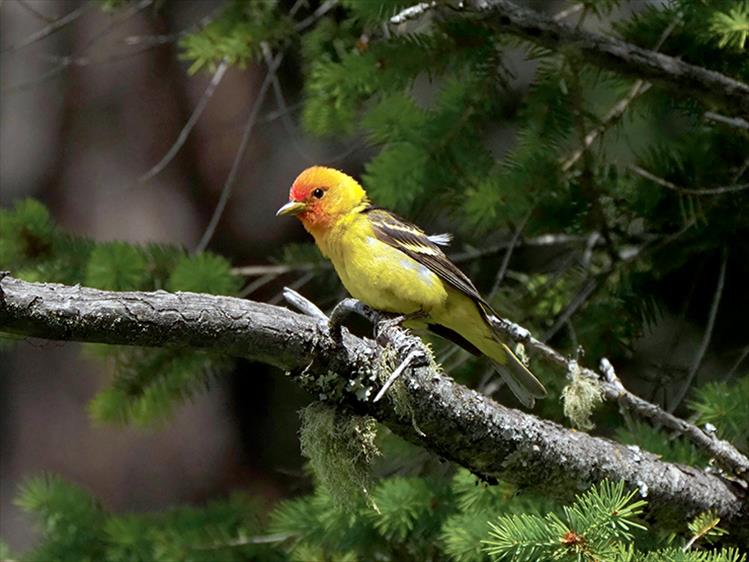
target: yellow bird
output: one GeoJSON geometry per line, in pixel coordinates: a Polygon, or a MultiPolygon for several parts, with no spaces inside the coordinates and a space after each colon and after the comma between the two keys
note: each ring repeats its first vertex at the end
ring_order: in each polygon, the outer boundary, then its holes
{"type": "Polygon", "coordinates": [[[296,215],[315,240],[323,255],[330,259],[344,286],[353,297],[377,310],[404,315],[418,315],[419,319],[406,322],[411,327],[424,327],[475,354],[483,354],[490,359],[517,398],[527,407],[532,407],[536,398],[544,398],[546,389],[501,340],[490,319],[497,315],[487,301],[483,299],[469,278],[449,260],[437,243],[445,241],[427,236],[422,230],[388,211],[373,205],[358,182],[343,172],[329,168],[316,166],[304,170],[295,180],[290,190],[289,202],[278,210],[277,215],[296,215]]]}

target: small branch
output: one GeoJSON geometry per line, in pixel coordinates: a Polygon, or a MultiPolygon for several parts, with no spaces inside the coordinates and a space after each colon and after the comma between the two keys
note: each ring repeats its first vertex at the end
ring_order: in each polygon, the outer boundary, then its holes
{"type": "Polygon", "coordinates": [[[295,24],[294,30],[298,33],[303,31],[315,23],[338,4],[338,0],[326,0],[317,8],[313,14],[295,24]]]}
{"type": "Polygon", "coordinates": [[[53,17],[47,16],[29,4],[27,0],[17,0],[17,4],[33,15],[35,17],[47,23],[53,23],[56,19],[53,17]]]}
{"type": "Polygon", "coordinates": [[[741,191],[749,189],[749,184],[741,184],[724,186],[720,186],[712,188],[687,188],[679,186],[646,170],[639,166],[635,165],[629,165],[628,169],[640,177],[647,179],[661,186],[685,195],[719,195],[741,191]]]}
{"type": "Polygon", "coordinates": [[[601,276],[591,276],[586,281],[584,285],[562,311],[558,316],[553,326],[545,332],[540,341],[547,342],[563,327],[569,322],[572,317],[590,298],[599,286],[601,282],[601,276]]]}
{"type": "Polygon", "coordinates": [[[392,25],[400,25],[410,20],[418,18],[438,5],[436,1],[431,1],[429,2],[421,2],[404,9],[390,18],[389,23],[392,25]]]}
{"type": "Polygon", "coordinates": [[[261,108],[272,82],[274,76],[283,58],[283,53],[279,53],[268,67],[264,80],[260,87],[246,123],[241,141],[237,151],[229,173],[222,189],[220,197],[208,225],[195,249],[194,253],[199,253],[205,250],[213,235],[230,197],[239,171],[240,165],[244,157],[261,108]]]}
{"type": "Polygon", "coordinates": [[[285,287],[283,291],[283,297],[287,302],[306,315],[328,322],[328,317],[322,310],[295,290],[285,287]]]}
{"type": "Polygon", "coordinates": [[[711,111],[707,111],[704,115],[706,119],[727,125],[736,128],[744,129],[745,130],[749,130],[749,121],[739,117],[730,117],[719,114],[711,111]]]}
{"type": "Polygon", "coordinates": [[[158,174],[169,164],[179,151],[186,141],[190,133],[205,109],[213,94],[223,78],[228,67],[227,61],[223,60],[218,66],[213,76],[188,120],[180,132],[176,140],[161,160],[148,171],[139,178],[139,182],[146,182],[158,174]]]}
{"type": "MultiPolygon", "coordinates": [[[[599,125],[591,130],[585,137],[582,147],[578,149],[570,156],[561,160],[561,168],[563,172],[567,172],[580,158],[587,149],[594,143],[597,138],[609,129],[622,118],[633,101],[648,91],[652,85],[638,78],[635,82],[627,95],[610,108],[599,125]]],[[[680,19],[676,19],[663,31],[653,50],[658,51],[676,26],[680,19]]]]}
{"type": "Polygon", "coordinates": [[[8,48],[1,52],[2,54],[11,53],[42,40],[48,37],[76,20],[93,6],[89,1],[85,3],[63,16],[53,21],[41,29],[31,34],[19,43],[8,48]]]}
{"type": "Polygon", "coordinates": [[[507,272],[512,254],[520,239],[520,237],[531,215],[529,211],[523,219],[521,223],[516,229],[510,241],[497,274],[491,290],[489,294],[489,301],[496,294],[507,272]]]}
{"type": "Polygon", "coordinates": [[[373,402],[378,402],[392,385],[403,373],[407,367],[409,367],[413,360],[421,354],[416,350],[412,350],[396,369],[391,374],[383,386],[373,399],[373,402]]]}
{"type": "MultiPolygon", "coordinates": [[[[698,447],[708,452],[718,463],[729,471],[744,479],[749,478],[749,459],[726,441],[718,439],[714,434],[709,434],[692,424],[635,395],[624,388],[611,367],[609,371],[603,367],[611,364],[607,361],[602,366],[603,376],[595,371],[581,366],[579,371],[582,375],[597,381],[603,381],[603,391],[607,399],[617,401],[621,406],[643,418],[683,435],[698,447]]],[[[568,372],[574,360],[567,358],[543,342],[534,338],[528,330],[504,319],[498,319],[495,326],[510,339],[523,344],[532,352],[540,356],[550,363],[555,364],[568,372]]]]}
{"type": "Polygon", "coordinates": [[[685,381],[668,410],[672,413],[679,406],[688,392],[701,365],[712,338],[713,331],[723,291],[727,262],[728,251],[723,248],[717,283],[708,317],[708,321],[703,338],[695,356],[685,381]]]}
{"type": "Polygon", "coordinates": [[[561,168],[563,172],[569,171],[577,162],[588,148],[594,143],[597,138],[622,118],[626,111],[634,100],[649,90],[651,85],[641,80],[637,80],[627,95],[612,106],[603,118],[600,124],[589,131],[585,137],[583,146],[575,150],[571,155],[560,160],[561,168]]]}

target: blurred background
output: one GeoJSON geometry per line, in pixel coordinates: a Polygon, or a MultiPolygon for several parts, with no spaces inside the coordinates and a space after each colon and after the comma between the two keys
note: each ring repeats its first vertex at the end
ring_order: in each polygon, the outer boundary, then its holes
{"type": "MultiPolygon", "coordinates": [[[[230,68],[221,76],[206,71],[190,77],[175,42],[213,16],[222,3],[207,0],[139,1],[107,14],[92,2],[65,0],[0,0],[0,201],[5,208],[26,196],[42,200],[64,230],[99,241],[155,242],[196,248],[210,223],[243,137],[243,131],[265,73],[251,64],[244,70],[230,68]],[[156,173],[154,168],[171,149],[196,108],[205,102],[205,109],[175,156],[156,173]],[[68,14],[70,23],[50,32],[50,23],[68,14]],[[219,82],[209,100],[204,95],[212,80],[219,82]]],[[[159,429],[92,425],[86,405],[111,380],[111,367],[71,344],[25,341],[11,350],[0,350],[0,534],[15,551],[33,544],[34,531],[12,502],[21,479],[47,470],[86,487],[113,511],[154,510],[179,503],[196,503],[242,488],[272,500],[302,491],[309,483],[303,476],[297,436],[297,411],[309,398],[273,369],[239,360],[230,376],[216,378],[208,392],[201,393],[159,429]]],[[[278,70],[287,106],[281,109],[271,96],[266,97],[242,161],[231,197],[207,247],[239,267],[268,264],[286,242],[307,240],[298,222],[274,217],[298,171],[313,163],[328,163],[357,176],[373,151],[358,137],[336,141],[306,137],[297,126],[302,83],[299,62],[287,57],[278,70]]],[[[693,314],[678,316],[681,285],[672,296],[674,312],[664,313],[628,359],[632,370],[652,369],[684,376],[698,344],[714,287],[716,260],[685,266],[697,276],[691,287],[697,305],[693,314]]],[[[290,274],[249,286],[245,292],[255,300],[279,302],[279,289],[288,284],[303,290],[312,275],[290,274]]],[[[699,372],[727,372],[736,361],[740,335],[736,334],[706,356],[699,372]]],[[[542,250],[518,252],[519,268],[527,269],[552,262],[557,256],[542,250]]],[[[521,91],[530,79],[535,64],[519,57],[514,62],[514,86],[521,91]]],[[[492,149],[501,154],[512,141],[513,129],[498,123],[491,137],[492,149]]],[[[432,215],[424,219],[436,231],[450,227],[449,218],[432,215]]],[[[416,96],[428,99],[434,89],[425,79],[414,86],[416,96]]],[[[726,303],[744,290],[735,282],[726,286],[726,303]]],[[[533,2],[538,9],[555,11],[563,2],[533,2]]],[[[625,2],[624,11],[639,10],[648,2],[625,2]]],[[[511,232],[500,232],[496,240],[508,240],[511,232]]],[[[655,392],[645,376],[642,389],[655,392]]]]}
{"type": "MultiPolygon", "coordinates": [[[[169,151],[212,78],[208,72],[190,78],[178,58],[176,38],[212,16],[222,5],[210,0],[179,0],[154,10],[154,2],[139,2],[121,11],[105,13],[95,3],[63,0],[11,0],[0,3],[1,58],[0,63],[0,202],[8,207],[21,198],[34,197],[46,204],[63,229],[101,241],[156,242],[194,248],[209,222],[234,159],[262,76],[252,65],[243,71],[229,68],[178,155],[148,182],[139,180],[169,151]],[[76,19],[51,35],[15,48],[68,13],[76,19]]],[[[48,470],[87,487],[113,510],[151,510],[183,502],[197,502],[241,487],[272,499],[289,493],[298,485],[301,465],[297,436],[297,409],[308,400],[298,388],[264,365],[239,362],[231,376],[218,378],[212,388],[181,409],[163,429],[93,427],[86,413],[87,402],[111,379],[106,364],[81,354],[80,345],[26,341],[11,351],[0,351],[0,533],[13,549],[23,550],[33,539],[33,530],[12,502],[22,477],[48,470]]],[[[232,196],[209,247],[236,265],[266,264],[284,242],[305,237],[298,222],[274,217],[297,173],[312,161],[338,160],[337,165],[356,174],[364,154],[339,144],[309,139],[284,125],[270,96],[250,141],[232,196]]],[[[299,91],[293,60],[279,69],[293,110],[299,91]]],[[[281,278],[252,295],[257,301],[274,299],[282,285],[296,280],[281,278]]]]}

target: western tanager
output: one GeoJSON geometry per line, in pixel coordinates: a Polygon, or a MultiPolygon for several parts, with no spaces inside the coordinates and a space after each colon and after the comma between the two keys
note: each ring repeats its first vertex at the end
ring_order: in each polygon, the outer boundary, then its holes
{"type": "Polygon", "coordinates": [[[487,301],[483,299],[469,278],[448,259],[437,243],[420,229],[388,211],[373,205],[358,182],[344,173],[330,168],[316,166],[304,170],[295,180],[290,190],[289,201],[278,210],[277,215],[296,215],[315,240],[323,255],[330,259],[344,286],[353,297],[375,309],[398,314],[418,316],[418,320],[410,320],[405,324],[411,327],[424,327],[477,355],[481,353],[490,359],[517,398],[530,408],[536,399],[546,396],[545,388],[502,341],[490,320],[496,314],[487,301]]]}

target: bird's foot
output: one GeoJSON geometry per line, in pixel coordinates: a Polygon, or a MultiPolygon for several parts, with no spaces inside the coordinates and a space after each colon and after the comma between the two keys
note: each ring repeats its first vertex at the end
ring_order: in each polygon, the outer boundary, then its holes
{"type": "Polygon", "coordinates": [[[428,315],[422,309],[411,313],[398,315],[397,316],[380,318],[375,324],[375,339],[379,342],[384,339],[387,339],[387,334],[394,328],[400,328],[404,322],[424,318],[428,315]]]}
{"type": "Polygon", "coordinates": [[[343,322],[345,318],[352,314],[357,314],[373,322],[377,321],[377,314],[370,308],[358,300],[353,298],[346,298],[338,303],[333,309],[329,317],[327,324],[328,335],[336,342],[341,342],[343,322]]]}

